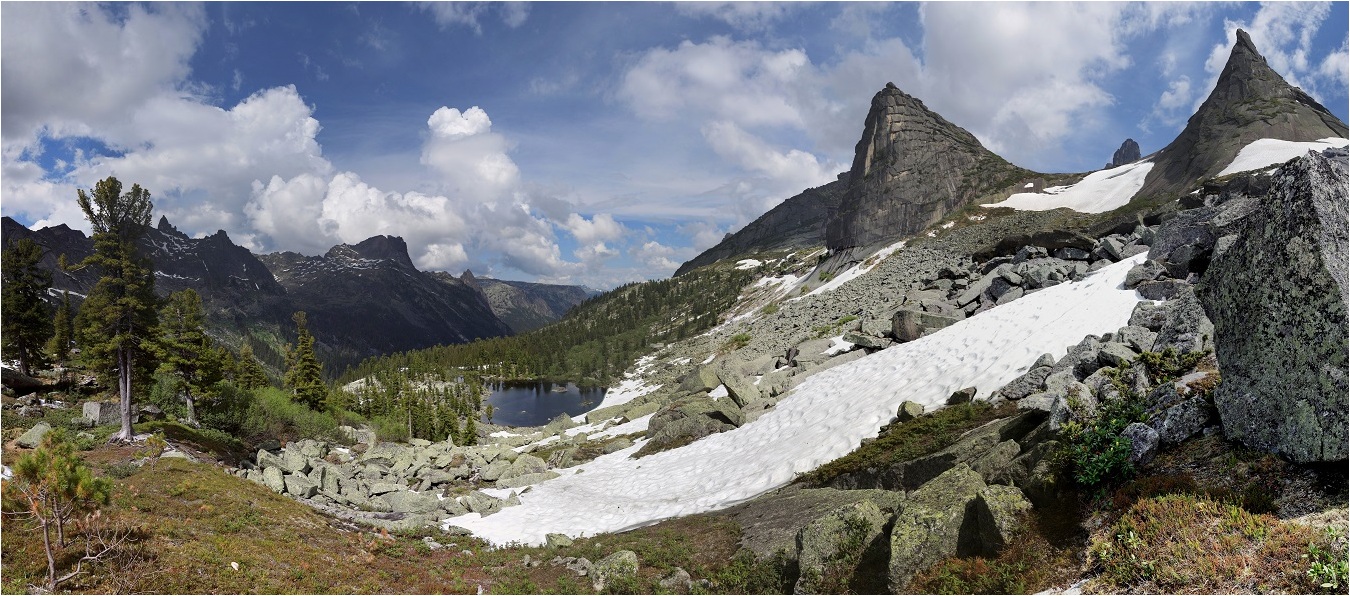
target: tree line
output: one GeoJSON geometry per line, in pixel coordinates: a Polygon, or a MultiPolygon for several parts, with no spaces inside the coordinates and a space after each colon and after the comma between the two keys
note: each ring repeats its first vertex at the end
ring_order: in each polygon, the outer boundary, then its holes
{"type": "MultiPolygon", "coordinates": [[[[128,441],[132,438],[133,403],[147,399],[180,413],[184,423],[199,428],[203,421],[226,432],[237,430],[239,413],[272,384],[247,340],[236,353],[216,343],[207,332],[201,297],[190,288],[161,299],[156,295],[154,269],[135,243],[149,227],[153,207],[149,191],[136,184],[124,193],[122,183],[112,176],[96,183],[91,191],[77,190],[77,202],[92,227],[94,252],[80,263],[67,264],[63,254],[58,261],[62,269],[91,268],[101,276],[78,309],[73,307],[67,291],[54,309],[47,299],[51,292],[51,274],[38,265],[44,255],[42,247],[28,237],[6,245],[2,257],[3,327],[0,331],[0,352],[26,376],[56,365],[72,364],[94,371],[103,386],[114,388],[119,401],[120,430],[109,440],[128,441]]],[[[413,435],[425,438],[450,435],[464,441],[477,433],[465,436],[463,418],[476,419],[482,399],[467,400],[454,391],[431,394],[410,390],[410,397],[390,396],[381,400],[355,398],[326,384],[304,311],[294,313],[297,340],[284,349],[285,371],[281,384],[288,399],[310,410],[356,419],[372,415],[417,420],[413,435]]]]}

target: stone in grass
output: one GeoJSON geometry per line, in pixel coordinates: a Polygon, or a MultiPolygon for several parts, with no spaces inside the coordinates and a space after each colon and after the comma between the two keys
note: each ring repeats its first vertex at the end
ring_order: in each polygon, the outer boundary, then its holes
{"type": "Polygon", "coordinates": [[[897,411],[897,422],[906,422],[914,419],[923,414],[924,410],[924,406],[914,401],[905,401],[899,407],[897,411]]]}
{"type": "Polygon", "coordinates": [[[977,391],[977,387],[966,387],[951,394],[947,400],[945,405],[956,405],[969,403],[973,401],[977,391]]]}
{"type": "Polygon", "coordinates": [[[39,446],[44,436],[52,430],[51,425],[45,422],[39,422],[18,438],[16,443],[20,448],[33,449],[39,446]]]}
{"type": "Polygon", "coordinates": [[[571,546],[573,543],[573,539],[564,534],[558,533],[548,533],[545,537],[545,546],[548,548],[558,548],[571,546]]]}
{"type": "Polygon", "coordinates": [[[637,554],[630,550],[620,550],[594,563],[590,575],[593,587],[598,593],[605,590],[606,586],[618,579],[636,577],[639,567],[637,554]]]}

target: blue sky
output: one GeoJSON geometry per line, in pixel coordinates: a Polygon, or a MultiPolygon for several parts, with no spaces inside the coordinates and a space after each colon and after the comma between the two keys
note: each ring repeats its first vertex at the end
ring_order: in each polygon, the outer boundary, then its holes
{"type": "Polygon", "coordinates": [[[223,230],[254,251],[292,250],[312,255],[380,233],[403,236],[420,268],[609,288],[628,281],[667,276],[680,264],[789,196],[832,180],[849,165],[871,96],[890,80],[1016,164],[1041,171],[1068,172],[1098,169],[1127,136],[1149,153],[1169,143],[1211,88],[1241,26],[1277,71],[1347,119],[1347,3],[867,3],[170,3],[102,5],[0,2],[0,127],[4,132],[0,210],[28,225],[68,224],[86,230],[74,193],[110,174],[150,189],[158,211],[192,236],[223,230]]]}

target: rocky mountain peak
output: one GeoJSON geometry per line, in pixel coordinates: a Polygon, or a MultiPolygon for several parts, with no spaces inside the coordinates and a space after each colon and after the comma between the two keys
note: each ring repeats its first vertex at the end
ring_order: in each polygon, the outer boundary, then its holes
{"type": "Polygon", "coordinates": [[[1246,32],[1239,29],[1236,33],[1236,42],[1213,90],[1174,141],[1153,157],[1155,164],[1138,196],[1181,193],[1199,182],[1214,176],[1230,163],[1242,148],[1254,141],[1265,138],[1300,142],[1347,136],[1347,125],[1301,89],[1291,86],[1269,66],[1246,32]]]}
{"type": "Polygon", "coordinates": [[[1106,169],[1117,167],[1138,161],[1141,157],[1140,147],[1136,141],[1131,138],[1127,138],[1114,154],[1111,161],[1106,164],[1106,169]]]}
{"type": "Polygon", "coordinates": [[[181,232],[174,226],[170,223],[166,216],[162,215],[155,228],[160,232],[172,236],[187,239],[187,235],[181,232]]]}
{"type": "Polygon", "coordinates": [[[922,102],[889,83],[873,97],[861,138],[856,146],[847,191],[837,215],[827,226],[827,244],[832,249],[864,246],[913,234],[939,221],[948,213],[994,191],[996,184],[1023,171],[984,148],[972,134],[927,108],[922,102]]]}
{"type": "Polygon", "coordinates": [[[406,242],[399,236],[376,235],[350,247],[362,258],[392,261],[397,264],[409,268],[415,268],[410,258],[406,242]]]}

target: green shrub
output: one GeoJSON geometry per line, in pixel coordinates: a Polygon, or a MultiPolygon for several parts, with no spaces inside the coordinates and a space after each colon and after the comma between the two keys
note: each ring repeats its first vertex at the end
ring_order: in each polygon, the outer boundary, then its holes
{"type": "Polygon", "coordinates": [[[372,426],[379,441],[402,442],[407,441],[410,437],[408,430],[407,421],[403,417],[395,415],[375,416],[372,421],[372,426]]]}
{"type": "Polygon", "coordinates": [[[1093,487],[1127,478],[1133,473],[1133,465],[1128,461],[1131,445],[1129,440],[1120,436],[1121,431],[1132,422],[1142,422],[1146,417],[1141,405],[1129,399],[1105,400],[1099,411],[1097,417],[1083,424],[1068,421],[1061,429],[1062,448],[1074,480],[1082,486],[1093,487]]]}
{"type": "Polygon", "coordinates": [[[197,416],[203,427],[214,429],[231,434],[239,434],[245,426],[250,408],[254,399],[254,392],[238,386],[228,381],[223,381],[212,386],[209,392],[197,401],[197,416]]]}
{"type": "Polygon", "coordinates": [[[761,310],[762,314],[770,315],[774,314],[778,312],[779,308],[778,304],[774,303],[771,303],[764,306],[761,310]]]}
{"type": "Polygon", "coordinates": [[[729,338],[723,347],[723,352],[730,352],[746,347],[753,337],[747,333],[737,333],[729,338]]]}
{"type": "Polygon", "coordinates": [[[1145,352],[1141,354],[1139,359],[1147,368],[1149,379],[1154,385],[1174,380],[1193,368],[1209,352],[1196,352],[1180,353],[1170,347],[1161,352],[1145,352]]]}
{"type": "Polygon", "coordinates": [[[1347,578],[1350,573],[1350,558],[1347,553],[1344,529],[1329,525],[1325,530],[1322,545],[1314,542],[1308,544],[1307,551],[1303,556],[1308,562],[1307,576],[1317,590],[1327,593],[1344,593],[1347,585],[1347,578]]]}
{"type": "Polygon", "coordinates": [[[294,401],[284,391],[270,387],[256,390],[247,412],[240,433],[249,438],[275,438],[284,439],[315,438],[328,439],[336,434],[337,423],[330,414],[316,411],[294,401]]]}

